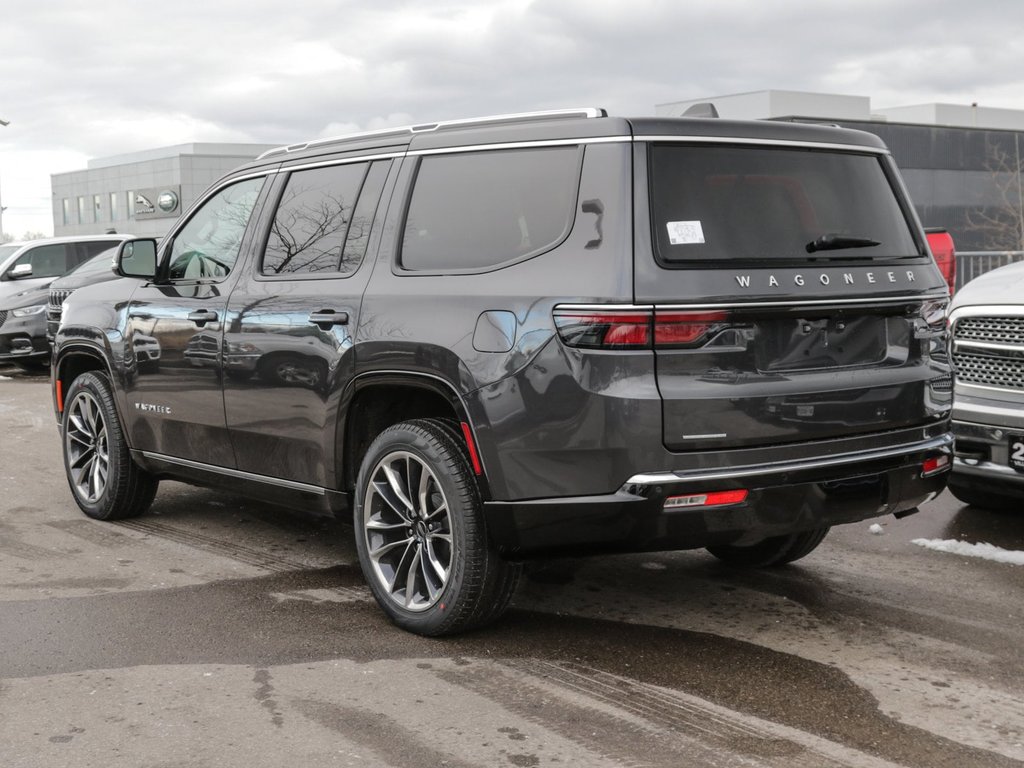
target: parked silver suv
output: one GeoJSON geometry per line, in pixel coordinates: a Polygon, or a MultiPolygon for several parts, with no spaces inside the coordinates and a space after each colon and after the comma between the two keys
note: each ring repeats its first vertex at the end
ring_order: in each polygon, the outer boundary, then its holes
{"type": "Polygon", "coordinates": [[[954,428],[957,441],[954,470],[948,486],[959,500],[982,507],[1007,508],[1019,505],[1024,498],[1024,263],[1017,263],[990,272],[970,282],[955,295],[950,316],[953,364],[955,369],[954,428]]]}

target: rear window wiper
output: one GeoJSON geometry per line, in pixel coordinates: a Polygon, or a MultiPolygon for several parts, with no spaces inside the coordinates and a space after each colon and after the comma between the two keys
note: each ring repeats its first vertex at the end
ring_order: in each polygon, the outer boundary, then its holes
{"type": "Polygon", "coordinates": [[[806,249],[809,254],[818,251],[833,250],[868,247],[880,245],[880,241],[864,237],[859,237],[843,235],[832,233],[828,233],[820,236],[806,245],[806,249]]]}

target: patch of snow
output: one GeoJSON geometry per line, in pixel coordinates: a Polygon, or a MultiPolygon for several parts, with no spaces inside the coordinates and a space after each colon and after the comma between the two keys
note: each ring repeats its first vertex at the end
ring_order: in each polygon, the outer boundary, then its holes
{"type": "Polygon", "coordinates": [[[879,535],[884,534],[884,528],[879,523],[875,523],[870,526],[869,530],[872,534],[879,535]]]}
{"type": "Polygon", "coordinates": [[[641,564],[641,569],[652,570],[665,570],[668,568],[664,564],[656,562],[646,562],[641,564]]]}
{"type": "Polygon", "coordinates": [[[0,376],[0,380],[12,380],[12,377],[2,376],[0,376]]]}
{"type": "Polygon", "coordinates": [[[972,543],[954,540],[922,539],[914,539],[911,543],[937,551],[985,559],[996,562],[1018,565],[1024,565],[1024,551],[1004,549],[988,543],[972,543]]]}

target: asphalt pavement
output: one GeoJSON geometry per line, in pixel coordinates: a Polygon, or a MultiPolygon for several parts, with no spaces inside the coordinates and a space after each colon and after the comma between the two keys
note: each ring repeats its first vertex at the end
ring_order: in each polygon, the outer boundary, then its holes
{"type": "Polygon", "coordinates": [[[702,551],[561,560],[532,570],[500,624],[476,633],[434,641],[392,628],[372,601],[359,571],[347,522],[281,509],[219,492],[164,482],[149,515],[107,524],[84,518],[66,488],[47,378],[0,366],[0,761],[2,768],[81,766],[168,768],[224,766],[800,766],[1018,766],[1024,764],[1024,566],[927,548],[940,540],[990,544],[1010,553],[1024,549],[1024,512],[999,514],[968,507],[945,494],[912,517],[836,527],[817,551],[795,565],[764,572],[728,568],[702,551]]]}

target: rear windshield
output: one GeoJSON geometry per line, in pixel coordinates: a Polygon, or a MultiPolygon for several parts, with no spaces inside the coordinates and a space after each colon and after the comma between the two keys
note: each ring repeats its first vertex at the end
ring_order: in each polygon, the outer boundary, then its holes
{"type": "Polygon", "coordinates": [[[878,155],[758,146],[750,147],[656,144],[651,147],[650,173],[654,237],[659,261],[672,266],[711,261],[791,261],[896,258],[921,255],[878,155]]]}

